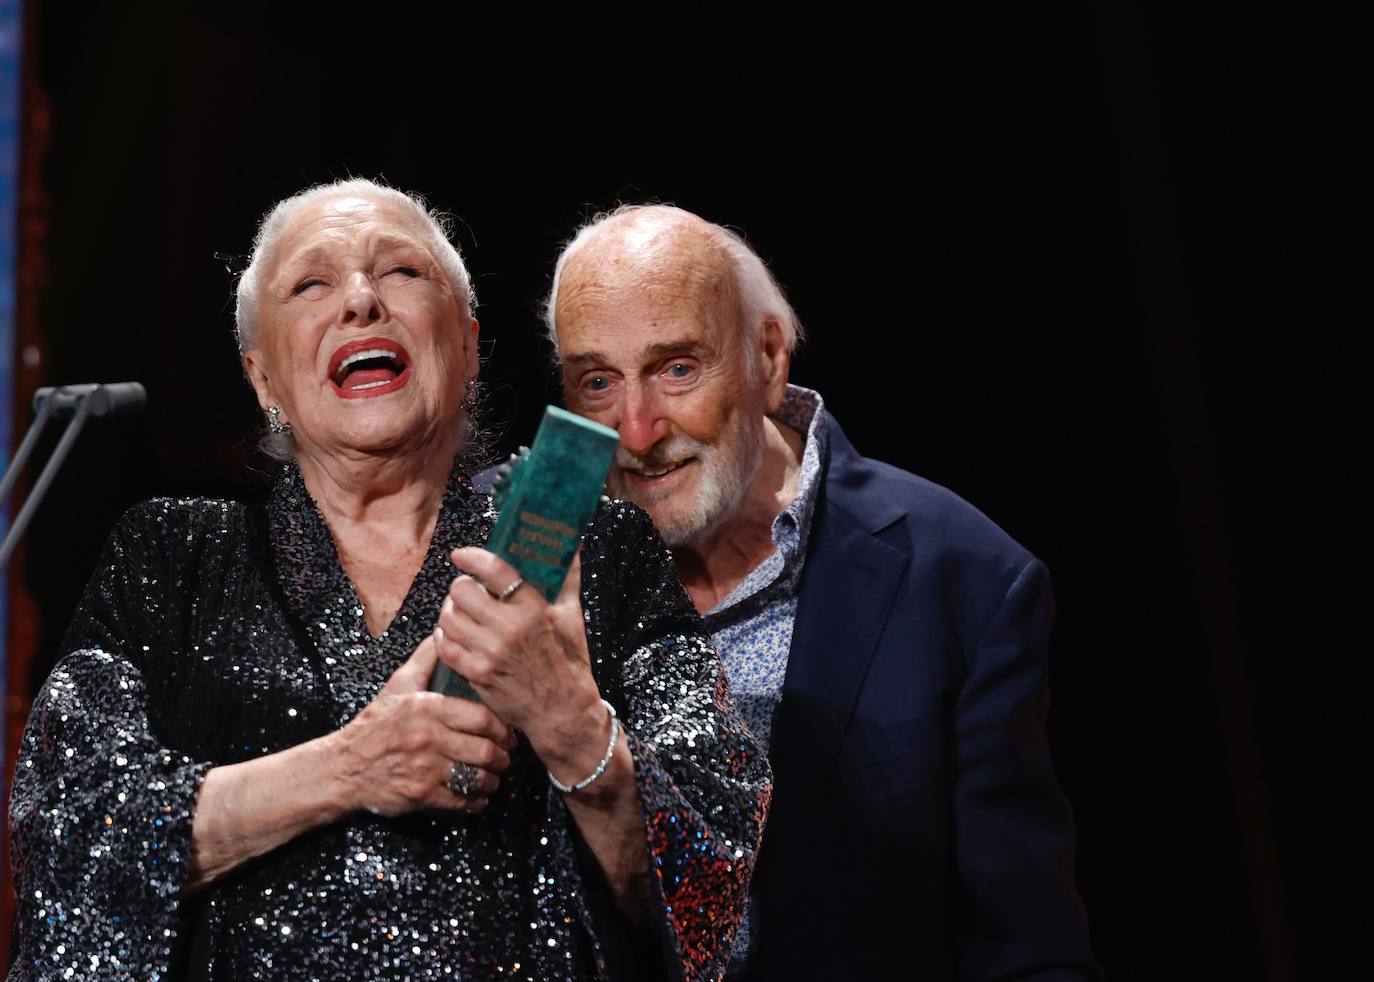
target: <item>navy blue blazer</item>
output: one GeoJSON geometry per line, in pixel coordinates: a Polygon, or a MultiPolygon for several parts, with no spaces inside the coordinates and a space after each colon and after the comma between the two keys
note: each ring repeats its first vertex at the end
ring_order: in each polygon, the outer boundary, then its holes
{"type": "Polygon", "coordinates": [[[765,979],[1082,979],[1099,977],[1073,882],[1073,818],[1053,773],[1044,727],[1048,704],[1047,663],[1053,604],[1047,568],[978,511],[947,490],[896,468],[859,456],[830,417],[828,458],[809,540],[791,649],[771,743],[775,794],[754,880],[758,925],[753,977],[765,979]]]}

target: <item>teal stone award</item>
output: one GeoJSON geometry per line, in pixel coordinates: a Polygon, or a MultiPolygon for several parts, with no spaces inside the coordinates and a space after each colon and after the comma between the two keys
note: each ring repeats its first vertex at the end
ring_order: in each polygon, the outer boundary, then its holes
{"type": "MultiPolygon", "coordinates": [[[[500,515],[485,547],[515,568],[527,585],[539,591],[550,603],[557,598],[584,531],[595,513],[618,442],[616,431],[556,407],[548,406],[531,448],[515,456],[498,477],[492,493],[500,515]]],[[[465,679],[440,662],[431,679],[429,690],[475,700],[479,697],[465,679]]]]}

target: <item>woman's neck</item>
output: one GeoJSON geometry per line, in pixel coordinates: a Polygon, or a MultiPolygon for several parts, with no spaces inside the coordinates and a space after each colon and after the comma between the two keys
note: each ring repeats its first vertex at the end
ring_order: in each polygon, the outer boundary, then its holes
{"type": "Polygon", "coordinates": [[[341,563],[362,602],[369,631],[375,636],[385,630],[400,608],[427,554],[455,454],[437,452],[390,457],[301,453],[298,460],[305,486],[316,503],[334,540],[341,563]]]}
{"type": "Polygon", "coordinates": [[[382,531],[398,547],[428,542],[453,463],[453,453],[434,453],[390,457],[369,455],[301,454],[298,460],[305,485],[336,539],[367,529],[382,531]]]}

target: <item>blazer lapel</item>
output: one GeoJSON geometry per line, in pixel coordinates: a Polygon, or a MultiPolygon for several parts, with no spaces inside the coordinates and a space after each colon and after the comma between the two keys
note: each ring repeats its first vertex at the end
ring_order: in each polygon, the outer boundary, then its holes
{"type": "Polygon", "coordinates": [[[877,538],[876,533],[905,517],[900,509],[885,511],[869,499],[857,508],[862,493],[850,480],[860,459],[831,419],[829,460],[823,498],[818,507],[800,589],[798,608],[783,689],[771,741],[772,756],[779,795],[793,782],[809,783],[825,776],[831,768],[880,637],[890,615],[909,556],[877,538]]]}

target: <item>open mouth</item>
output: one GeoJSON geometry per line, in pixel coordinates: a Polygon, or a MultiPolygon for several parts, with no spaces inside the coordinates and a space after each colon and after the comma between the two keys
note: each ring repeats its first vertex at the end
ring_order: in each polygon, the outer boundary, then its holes
{"type": "Polygon", "coordinates": [[[671,463],[654,468],[647,467],[634,470],[633,472],[636,476],[647,479],[651,479],[664,476],[676,470],[688,462],[690,458],[683,460],[671,463]]]}
{"type": "Polygon", "coordinates": [[[677,461],[660,463],[656,462],[650,466],[630,467],[621,467],[621,475],[633,485],[646,491],[672,482],[670,477],[697,459],[693,457],[688,457],[677,461]]]}
{"type": "Polygon", "coordinates": [[[398,343],[387,339],[369,338],[350,342],[340,347],[331,358],[329,368],[329,380],[338,395],[344,398],[363,398],[381,395],[398,390],[408,382],[411,373],[408,354],[398,343]]]}

